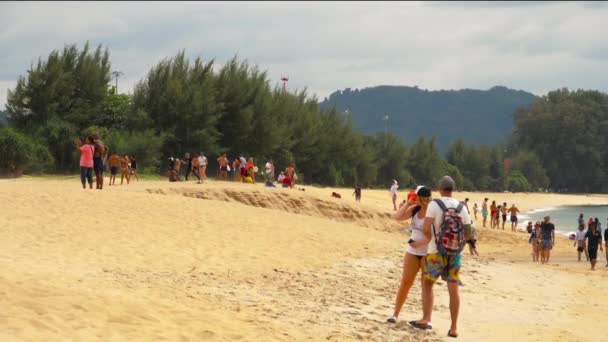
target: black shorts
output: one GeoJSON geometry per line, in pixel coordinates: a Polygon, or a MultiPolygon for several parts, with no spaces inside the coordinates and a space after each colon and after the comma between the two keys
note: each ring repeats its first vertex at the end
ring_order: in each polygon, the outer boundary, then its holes
{"type": "Polygon", "coordinates": [[[118,169],[119,168],[114,166],[110,168],[111,174],[112,175],[117,175],[118,169]]]}
{"type": "Polygon", "coordinates": [[[103,161],[101,157],[94,157],[93,159],[94,165],[93,169],[94,169],[95,174],[102,174],[104,170],[104,166],[103,161]]]}
{"type": "Polygon", "coordinates": [[[597,259],[597,253],[598,249],[596,248],[590,248],[588,249],[589,259],[597,259]]]}
{"type": "Polygon", "coordinates": [[[474,239],[470,239],[472,240],[467,240],[467,243],[469,243],[471,247],[475,249],[476,247],[476,241],[478,240],[474,239]]]}
{"type": "Polygon", "coordinates": [[[506,222],[507,216],[506,214],[503,214],[502,217],[503,222],[506,222]]]}

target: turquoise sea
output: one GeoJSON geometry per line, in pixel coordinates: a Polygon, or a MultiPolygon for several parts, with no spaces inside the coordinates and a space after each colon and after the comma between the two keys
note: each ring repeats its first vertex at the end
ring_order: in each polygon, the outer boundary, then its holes
{"type": "Polygon", "coordinates": [[[608,226],[608,205],[587,205],[585,206],[559,206],[533,210],[522,215],[519,215],[519,222],[520,226],[526,226],[528,221],[536,222],[537,221],[542,221],[544,217],[548,215],[551,217],[551,221],[555,226],[557,231],[562,234],[565,234],[569,232],[576,231],[578,226],[578,218],[581,212],[583,213],[585,223],[587,223],[589,217],[598,218],[601,224],[602,231],[608,226]]]}

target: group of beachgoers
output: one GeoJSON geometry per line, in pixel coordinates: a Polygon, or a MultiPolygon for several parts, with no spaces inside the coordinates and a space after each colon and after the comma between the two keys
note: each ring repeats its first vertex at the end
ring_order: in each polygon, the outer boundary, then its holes
{"type": "MultiPolygon", "coordinates": [[[[246,158],[241,154],[234,158],[232,164],[225,153],[217,158],[218,169],[217,170],[217,179],[222,180],[239,182],[252,184],[256,184],[256,177],[260,170],[256,165],[253,157],[246,158]]],[[[186,152],[183,159],[171,157],[169,159],[169,169],[166,174],[170,182],[189,181],[190,175],[194,175],[198,180],[198,183],[201,184],[207,181],[207,173],[208,159],[203,152],[192,157],[186,152]]],[[[278,184],[285,188],[294,188],[298,179],[294,164],[290,163],[275,179],[275,164],[272,159],[268,159],[265,165],[265,172],[262,172],[267,187],[274,187],[278,184]]]]}
{"type": "Polygon", "coordinates": [[[458,336],[457,325],[460,305],[459,288],[463,284],[460,280],[461,258],[461,252],[467,243],[472,254],[477,255],[475,230],[472,225],[467,203],[453,198],[452,194],[456,187],[454,180],[448,176],[443,176],[438,183],[439,197],[433,199],[431,188],[422,185],[409,192],[407,196],[398,209],[396,204],[398,183],[394,179],[390,188],[395,212],[394,218],[398,221],[411,220],[412,232],[404,257],[402,279],[397,293],[393,315],[387,321],[391,323],[396,323],[410,289],[420,271],[422,280],[422,319],[409,321],[410,326],[420,329],[432,329],[431,319],[433,306],[433,286],[439,278],[443,279],[447,284],[450,301],[451,324],[447,335],[454,338],[458,336]]]}
{"type": "Polygon", "coordinates": [[[588,222],[585,224],[584,214],[580,213],[578,220],[578,231],[576,232],[574,246],[577,247],[578,257],[578,261],[582,261],[582,254],[584,253],[587,261],[589,261],[591,265],[591,270],[595,270],[598,257],[598,249],[603,252],[604,248],[603,244],[606,244],[606,267],[608,267],[608,224],[603,233],[603,243],[602,240],[602,227],[601,223],[597,217],[595,218],[589,217],[588,222]]]}
{"type": "MultiPolygon", "coordinates": [[[[511,230],[513,232],[517,231],[518,218],[517,215],[520,211],[514,203],[509,207],[505,201],[502,205],[498,205],[494,199],[488,207],[489,198],[484,198],[481,208],[481,213],[483,220],[483,227],[486,228],[487,226],[488,213],[490,218],[490,229],[500,229],[505,230],[505,225],[507,221],[507,217],[510,216],[511,230]],[[501,224],[501,217],[502,219],[502,227],[501,224]]],[[[479,212],[479,208],[476,202],[473,207],[473,209],[475,220],[477,220],[477,215],[479,212]]]]}
{"type": "Polygon", "coordinates": [[[135,156],[129,156],[125,154],[120,155],[116,152],[109,153],[110,149],[101,139],[98,133],[86,137],[84,142],[78,137],[76,141],[76,147],[80,154],[80,175],[82,187],[85,190],[87,182],[91,190],[93,187],[93,174],[95,174],[96,189],[102,190],[104,185],[104,171],[109,167],[110,175],[109,186],[115,185],[117,175],[119,170],[121,173],[121,186],[126,178],[128,185],[132,176],[138,180],[137,171],[137,162],[135,156]]]}

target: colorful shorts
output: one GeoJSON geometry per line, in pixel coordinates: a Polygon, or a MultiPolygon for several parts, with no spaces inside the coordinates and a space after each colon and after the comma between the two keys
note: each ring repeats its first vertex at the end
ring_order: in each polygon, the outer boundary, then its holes
{"type": "Polygon", "coordinates": [[[542,250],[551,250],[553,246],[551,240],[541,240],[541,242],[540,246],[542,250]]]}
{"type": "Polygon", "coordinates": [[[488,212],[487,210],[483,210],[481,211],[483,218],[484,216],[484,218],[488,216],[488,212]]]}
{"type": "Polygon", "coordinates": [[[440,277],[445,281],[451,283],[459,283],[460,279],[459,276],[459,272],[461,265],[461,256],[460,254],[453,256],[443,256],[438,253],[433,253],[426,256],[424,271],[424,277],[433,282],[437,281],[440,277]]]}

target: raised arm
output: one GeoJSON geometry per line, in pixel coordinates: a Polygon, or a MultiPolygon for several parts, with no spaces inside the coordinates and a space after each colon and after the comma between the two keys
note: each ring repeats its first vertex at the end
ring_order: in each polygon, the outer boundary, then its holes
{"type": "Polygon", "coordinates": [[[413,212],[416,207],[416,205],[406,205],[408,204],[401,206],[395,214],[394,217],[395,220],[400,221],[406,220],[412,217],[413,216],[413,212]]]}

